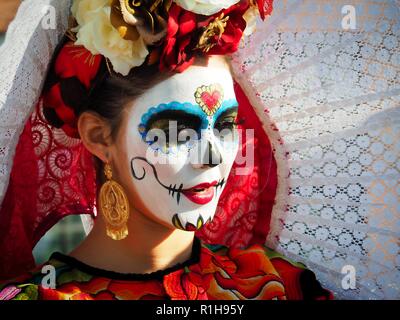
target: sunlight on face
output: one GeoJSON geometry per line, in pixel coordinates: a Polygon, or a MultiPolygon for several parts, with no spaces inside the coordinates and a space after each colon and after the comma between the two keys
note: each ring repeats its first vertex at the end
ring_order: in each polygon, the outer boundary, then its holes
{"type": "Polygon", "coordinates": [[[238,149],[238,140],[235,127],[238,106],[234,91],[232,78],[228,66],[221,58],[210,58],[208,66],[192,66],[183,73],[174,76],[160,83],[140,97],[127,109],[117,141],[119,156],[116,164],[123,174],[124,183],[141,212],[145,213],[154,220],[170,227],[193,231],[199,229],[213,218],[219,198],[227,180],[238,149]]]}

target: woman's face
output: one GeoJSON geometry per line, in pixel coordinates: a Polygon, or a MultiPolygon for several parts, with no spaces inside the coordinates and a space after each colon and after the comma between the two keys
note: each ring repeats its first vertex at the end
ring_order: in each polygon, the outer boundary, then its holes
{"type": "Polygon", "coordinates": [[[238,105],[234,94],[233,81],[226,63],[221,58],[211,57],[207,66],[192,66],[183,73],[174,75],[146,92],[125,109],[122,122],[113,151],[113,164],[118,176],[118,180],[123,186],[134,208],[151,219],[169,227],[192,231],[199,229],[213,218],[219,198],[224,188],[238,149],[238,137],[235,126],[238,105]]]}

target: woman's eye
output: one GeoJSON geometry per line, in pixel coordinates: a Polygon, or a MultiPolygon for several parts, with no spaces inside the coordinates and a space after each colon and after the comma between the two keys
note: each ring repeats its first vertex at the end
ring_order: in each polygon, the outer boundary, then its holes
{"type": "Polygon", "coordinates": [[[176,136],[170,134],[170,130],[169,126],[159,128],[163,131],[164,139],[159,140],[159,143],[165,144],[168,148],[175,145],[181,145],[186,143],[190,141],[199,140],[199,134],[198,129],[190,125],[186,124],[178,124],[173,125],[176,127],[171,130],[176,132],[176,136]]]}
{"type": "Polygon", "coordinates": [[[234,117],[230,117],[217,122],[214,127],[216,129],[220,131],[221,131],[225,129],[229,129],[231,130],[237,127],[236,118],[234,117]]]}
{"type": "Polygon", "coordinates": [[[200,136],[198,128],[186,125],[180,125],[182,126],[178,126],[177,135],[178,133],[178,144],[182,144],[186,143],[190,141],[199,140],[200,138],[200,136]]]}
{"type": "Polygon", "coordinates": [[[215,123],[214,128],[214,133],[217,138],[222,142],[232,142],[236,140],[237,138],[237,132],[236,128],[238,127],[238,124],[236,120],[237,116],[237,114],[236,113],[231,115],[222,117],[215,123]]]}
{"type": "Polygon", "coordinates": [[[179,124],[177,127],[177,131],[179,135],[179,131],[180,133],[181,131],[191,129],[191,127],[187,125],[183,124],[179,124]]]}
{"type": "Polygon", "coordinates": [[[234,128],[236,125],[237,124],[233,121],[226,121],[222,123],[221,126],[223,128],[234,128]]]}
{"type": "Polygon", "coordinates": [[[170,112],[165,112],[148,122],[145,129],[150,138],[145,141],[155,149],[165,150],[169,148],[187,144],[190,145],[190,141],[199,140],[201,133],[202,119],[197,116],[189,114],[182,114],[177,111],[168,111],[170,112]],[[150,136],[149,133],[153,133],[150,136]]]}

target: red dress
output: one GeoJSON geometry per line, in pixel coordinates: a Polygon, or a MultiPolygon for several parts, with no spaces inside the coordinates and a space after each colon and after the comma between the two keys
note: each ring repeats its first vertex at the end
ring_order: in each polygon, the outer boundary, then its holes
{"type": "Polygon", "coordinates": [[[249,299],[260,300],[279,299],[333,299],[332,294],[321,287],[314,274],[303,265],[291,262],[275,252],[261,245],[253,245],[243,249],[236,249],[219,246],[207,245],[195,237],[192,252],[192,256],[189,260],[166,269],[146,274],[124,274],[95,268],[85,264],[72,257],[59,253],[53,253],[48,262],[37,267],[31,272],[0,285],[0,300],[138,300],[142,299],[193,300],[245,300],[249,299]],[[44,279],[48,279],[48,269],[42,273],[43,265],[50,265],[54,267],[55,275],[55,288],[50,288],[44,279]]]}

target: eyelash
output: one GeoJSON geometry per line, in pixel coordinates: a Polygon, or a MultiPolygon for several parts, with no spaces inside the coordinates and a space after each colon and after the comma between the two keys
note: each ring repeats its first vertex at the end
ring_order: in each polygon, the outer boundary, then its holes
{"type": "Polygon", "coordinates": [[[228,129],[233,129],[237,127],[237,126],[236,122],[226,121],[225,121],[221,123],[217,126],[215,126],[215,128],[219,128],[219,130],[228,129]]]}
{"type": "Polygon", "coordinates": [[[233,121],[229,120],[227,120],[217,123],[218,124],[214,127],[219,127],[233,129],[239,127],[237,126],[244,123],[244,119],[243,118],[239,119],[236,117],[230,117],[235,119],[233,121]]]}
{"type": "MultiPolygon", "coordinates": [[[[219,131],[221,131],[224,129],[229,129],[231,130],[238,127],[240,125],[245,123],[245,118],[239,118],[236,116],[234,118],[233,116],[226,119],[232,118],[234,119],[233,121],[229,121],[229,120],[217,123],[220,127],[219,131]]],[[[198,135],[199,140],[200,138],[200,129],[196,129],[192,126],[181,123],[182,124],[178,124],[177,129],[178,136],[180,132],[187,129],[192,129],[196,131],[198,135]]],[[[166,139],[166,141],[169,141],[169,131],[168,127],[166,128],[158,128],[164,131],[166,139]]],[[[182,144],[186,143],[185,141],[181,141],[183,142],[179,142],[182,144]]],[[[156,142],[157,141],[153,141],[150,145],[156,142]]],[[[216,127],[215,125],[214,128],[216,127]]]]}
{"type": "MultiPolygon", "coordinates": [[[[197,134],[199,130],[195,128],[192,126],[183,124],[179,124],[177,127],[177,134],[179,135],[180,132],[184,130],[191,129],[197,132],[197,134]]],[[[162,129],[165,133],[168,138],[169,135],[169,129],[167,128],[163,128],[165,129],[162,129]]]]}

